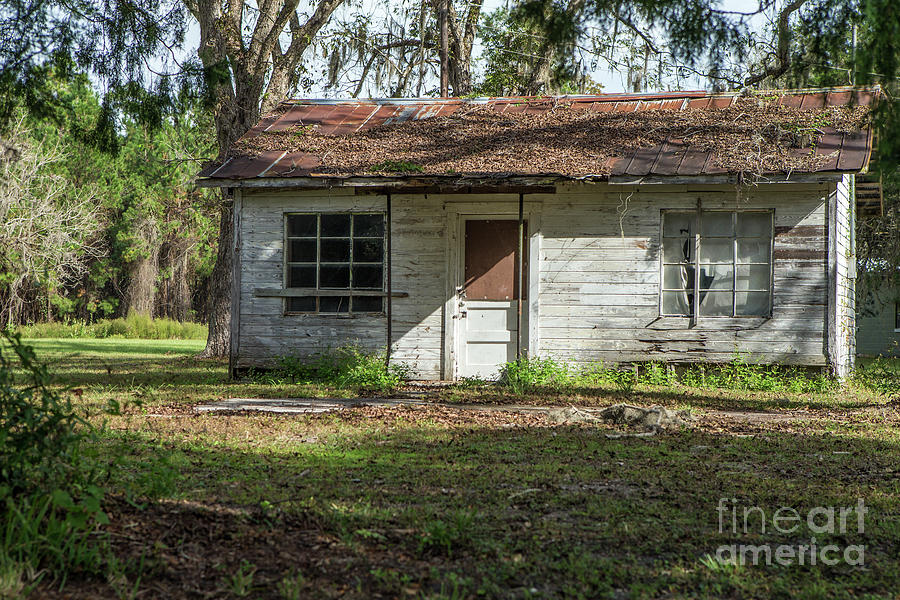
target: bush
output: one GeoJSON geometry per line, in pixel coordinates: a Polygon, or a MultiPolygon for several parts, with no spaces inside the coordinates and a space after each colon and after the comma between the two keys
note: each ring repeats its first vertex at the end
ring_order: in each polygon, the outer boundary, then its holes
{"type": "Polygon", "coordinates": [[[516,395],[542,389],[559,390],[572,384],[572,374],[566,364],[558,362],[551,358],[527,357],[521,357],[513,361],[507,363],[501,368],[499,382],[510,389],[516,395]]]}
{"type": "Polygon", "coordinates": [[[22,344],[19,335],[4,334],[6,345],[0,349],[0,490],[0,568],[6,580],[5,587],[22,590],[27,586],[16,580],[26,573],[38,573],[45,569],[62,576],[72,570],[96,571],[101,563],[102,548],[92,535],[98,526],[109,522],[101,507],[103,492],[97,484],[98,472],[94,463],[84,453],[96,436],[90,424],[75,410],[70,401],[49,387],[50,376],[45,365],[38,363],[31,347],[22,344]],[[15,376],[14,367],[23,372],[20,382],[15,376]]]}
{"type": "Polygon", "coordinates": [[[165,318],[154,319],[146,315],[130,314],[126,318],[106,319],[88,323],[82,321],[38,323],[19,327],[16,332],[24,338],[115,338],[138,339],[206,339],[209,330],[206,325],[190,322],[180,322],[165,318]]]}
{"type": "Polygon", "coordinates": [[[277,368],[273,374],[278,379],[288,378],[294,383],[318,383],[339,387],[369,390],[383,393],[397,389],[409,375],[409,370],[405,365],[399,364],[386,365],[385,352],[375,352],[354,346],[348,346],[325,352],[312,359],[303,359],[295,357],[286,357],[281,359],[277,368]]]}
{"type": "Polygon", "coordinates": [[[883,357],[879,357],[869,363],[858,365],[852,376],[852,382],[859,386],[890,398],[900,396],[900,359],[891,359],[883,357]]]}
{"type": "Polygon", "coordinates": [[[777,365],[749,364],[738,354],[730,362],[718,365],[699,365],[690,367],[682,376],[682,383],[689,386],[747,391],[769,391],[799,393],[825,393],[837,384],[829,375],[822,373],[810,373],[802,369],[777,365]]]}

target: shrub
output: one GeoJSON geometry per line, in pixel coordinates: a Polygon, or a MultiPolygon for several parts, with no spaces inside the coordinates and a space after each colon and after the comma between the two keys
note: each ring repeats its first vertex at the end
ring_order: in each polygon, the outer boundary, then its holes
{"type": "MultiPolygon", "coordinates": [[[[0,351],[0,568],[7,578],[48,569],[55,575],[64,575],[72,570],[96,571],[102,563],[103,548],[92,535],[98,526],[109,522],[101,508],[103,490],[97,485],[98,469],[84,452],[96,436],[91,426],[75,409],[69,400],[50,387],[50,376],[45,365],[39,363],[30,347],[22,344],[19,335],[4,334],[6,344],[0,351]],[[18,368],[23,374],[19,382],[13,368],[18,368]]],[[[17,581],[5,584],[15,589],[17,581]]]]}
{"type": "Polygon", "coordinates": [[[520,357],[514,361],[508,362],[501,368],[499,382],[510,389],[514,394],[522,394],[542,388],[554,390],[558,390],[569,385],[573,382],[572,374],[566,364],[558,362],[551,358],[527,357],[520,357]]]}
{"type": "Polygon", "coordinates": [[[852,380],[856,385],[891,398],[900,395],[900,359],[891,359],[883,357],[879,357],[866,364],[860,364],[853,373],[852,380]]]}
{"type": "Polygon", "coordinates": [[[295,383],[319,383],[339,387],[369,390],[385,393],[399,387],[409,375],[409,369],[403,364],[394,364],[386,365],[385,353],[362,349],[356,346],[348,346],[325,352],[312,359],[303,359],[295,357],[283,357],[273,375],[277,378],[288,378],[295,383]]]}
{"type": "Polygon", "coordinates": [[[165,318],[154,319],[145,315],[131,314],[124,318],[98,320],[92,323],[87,323],[82,321],[38,323],[19,327],[16,331],[24,338],[106,338],[147,339],[206,339],[208,332],[206,325],[190,322],[180,322],[165,318]]]}

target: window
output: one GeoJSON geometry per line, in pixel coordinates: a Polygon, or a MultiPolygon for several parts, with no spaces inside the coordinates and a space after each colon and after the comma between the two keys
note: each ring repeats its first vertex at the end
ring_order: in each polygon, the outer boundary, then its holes
{"type": "Polygon", "coordinates": [[[900,332],[900,301],[895,302],[895,332],[900,332]]]}
{"type": "Polygon", "coordinates": [[[667,211],[663,211],[661,314],[669,316],[729,317],[738,316],[767,316],[771,313],[773,212],[769,211],[667,211]],[[695,313],[694,298],[699,298],[699,311],[695,313]]]}
{"type": "Polygon", "coordinates": [[[323,213],[319,214],[289,214],[285,216],[286,238],[286,259],[285,274],[286,288],[309,290],[310,295],[286,298],[286,311],[292,313],[315,313],[338,314],[382,312],[384,284],[384,213],[323,213]]]}

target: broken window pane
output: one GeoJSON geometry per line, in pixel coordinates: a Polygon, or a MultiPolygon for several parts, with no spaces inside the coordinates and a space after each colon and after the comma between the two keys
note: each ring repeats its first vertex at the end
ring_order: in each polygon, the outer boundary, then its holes
{"type": "Polygon", "coordinates": [[[317,243],[315,239],[293,239],[289,241],[289,251],[288,262],[308,262],[315,263],[317,259],[316,254],[317,243]]]}
{"type": "Polygon", "coordinates": [[[771,237],[772,233],[772,213],[768,212],[739,212],[737,215],[737,235],[743,237],[771,237]]]}
{"type": "Polygon", "coordinates": [[[353,262],[381,262],[383,258],[383,239],[353,239],[353,262]]]}
{"type": "Polygon", "coordinates": [[[742,316],[768,316],[770,313],[770,294],[767,290],[763,292],[738,292],[736,295],[736,314],[742,316]]]}
{"type": "Polygon", "coordinates": [[[733,239],[716,239],[718,238],[709,239],[701,237],[700,248],[700,263],[733,263],[734,258],[733,239]]]}
{"type": "Polygon", "coordinates": [[[770,286],[770,265],[739,265],[737,269],[736,290],[768,290],[770,286]]]}
{"type": "Polygon", "coordinates": [[[316,237],[317,233],[317,215],[290,215],[287,217],[288,225],[288,237],[316,237]]]}
{"type": "Polygon", "coordinates": [[[322,224],[321,237],[350,237],[350,214],[324,214],[321,218],[322,224]]]}
{"type": "Polygon", "coordinates": [[[692,212],[678,213],[680,212],[664,212],[663,237],[678,237],[693,236],[695,232],[694,224],[696,217],[696,213],[692,212]]]}
{"type": "Polygon", "coordinates": [[[664,315],[683,316],[691,316],[692,294],[684,291],[676,292],[664,291],[662,294],[662,312],[664,315]]]}
{"type": "Polygon", "coordinates": [[[367,215],[354,215],[353,233],[354,237],[383,237],[384,233],[384,217],[380,214],[371,214],[367,215]]]}
{"type": "Polygon", "coordinates": [[[287,299],[287,312],[316,312],[316,297],[305,296],[303,297],[295,297],[287,299]]]}
{"type": "Polygon", "coordinates": [[[701,238],[708,237],[733,237],[733,217],[734,213],[730,212],[712,211],[703,211],[701,214],[701,238]]]}
{"type": "Polygon", "coordinates": [[[732,316],[733,312],[733,293],[729,291],[728,292],[718,291],[710,291],[706,292],[700,292],[700,316],[732,316]]]}

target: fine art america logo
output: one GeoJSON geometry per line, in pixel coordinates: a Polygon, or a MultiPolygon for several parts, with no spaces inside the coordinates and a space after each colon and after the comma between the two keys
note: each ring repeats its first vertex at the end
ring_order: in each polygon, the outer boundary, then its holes
{"type": "Polygon", "coordinates": [[[806,529],[800,536],[802,542],[791,544],[732,544],[719,546],[714,557],[720,562],[741,565],[779,565],[783,566],[820,564],[832,566],[841,562],[854,566],[862,566],[864,562],[865,545],[839,545],[819,542],[815,536],[851,536],[864,534],[866,508],[863,499],[859,498],[855,506],[844,507],[826,506],[814,507],[804,514],[793,508],[783,506],[770,513],[758,506],[739,505],[736,499],[720,498],[716,510],[718,514],[718,530],[720,534],[751,535],[796,534],[806,529]]]}

